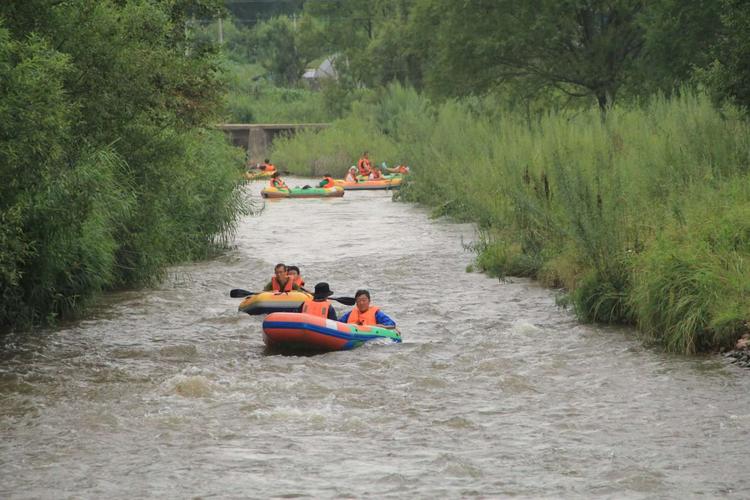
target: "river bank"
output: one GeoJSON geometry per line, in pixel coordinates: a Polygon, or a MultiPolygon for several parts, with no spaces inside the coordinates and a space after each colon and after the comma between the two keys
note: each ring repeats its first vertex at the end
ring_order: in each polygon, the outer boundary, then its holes
{"type": "Polygon", "coordinates": [[[363,122],[355,136],[348,134],[356,117],[349,117],[316,134],[303,134],[278,144],[273,157],[311,170],[339,157],[342,147],[368,149],[376,164],[383,160],[411,163],[412,171],[399,196],[430,208],[433,214],[476,223],[482,232],[475,245],[478,268],[495,277],[518,276],[534,278],[545,286],[566,291],[565,299],[581,322],[634,325],[645,343],[684,355],[729,350],[747,330],[750,313],[747,284],[750,280],[750,174],[746,160],[750,155],[750,129],[739,111],[728,108],[718,110],[707,95],[687,91],[671,99],[655,97],[638,105],[615,107],[603,118],[599,109],[549,112],[530,122],[527,116],[511,110],[486,109],[462,102],[435,104],[414,91],[394,86],[376,103],[360,111],[361,116],[383,116],[390,109],[387,131],[376,123],[363,122]],[[369,134],[373,148],[352,144],[369,134]]]}

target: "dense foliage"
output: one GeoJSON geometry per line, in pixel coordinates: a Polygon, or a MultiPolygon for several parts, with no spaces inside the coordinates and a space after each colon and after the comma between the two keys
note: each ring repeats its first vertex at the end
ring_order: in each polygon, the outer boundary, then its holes
{"type": "MultiPolygon", "coordinates": [[[[277,10],[272,17],[256,17],[256,23],[234,26],[229,31],[226,48],[239,61],[263,66],[263,78],[277,85],[301,87],[305,67],[313,67],[325,57],[333,57],[338,77],[328,94],[344,99],[345,105],[337,108],[327,101],[328,111],[338,116],[349,111],[354,99],[345,98],[363,88],[377,89],[395,80],[439,99],[496,93],[513,102],[515,108],[540,109],[586,107],[595,102],[603,111],[618,100],[635,102],[656,92],[675,94],[686,82],[707,86],[717,100],[729,99],[746,107],[748,16],[747,3],[736,0],[478,0],[464,3],[451,0],[318,0],[286,3],[286,13],[277,10]]],[[[271,11],[258,11],[259,15],[271,16],[271,11]]]]}
{"type": "Polygon", "coordinates": [[[727,107],[720,113],[706,96],[683,90],[679,98],[656,97],[640,106],[613,106],[603,122],[597,106],[575,114],[551,111],[530,125],[523,112],[486,113],[485,108],[496,106],[491,98],[470,98],[433,105],[414,90],[393,84],[378,100],[356,105],[354,114],[318,134],[308,133],[278,144],[275,156],[313,171],[331,170],[367,147],[376,163],[408,161],[414,169],[399,197],[432,206],[435,214],[478,223],[483,235],[477,246],[479,268],[495,276],[529,276],[563,291],[562,302],[571,304],[582,321],[636,324],[644,337],[670,350],[687,353],[731,346],[747,329],[750,316],[750,232],[747,221],[750,208],[750,128],[737,111],[727,107]],[[372,117],[363,123],[356,116],[372,117]]]}
{"type": "Polygon", "coordinates": [[[32,0],[0,3],[0,328],[21,327],[75,314],[101,290],[146,283],[160,276],[166,264],[208,255],[230,231],[243,206],[237,190],[241,153],[228,145],[221,133],[211,130],[223,94],[216,53],[211,45],[195,45],[186,40],[184,26],[190,16],[217,12],[220,1],[170,1],[32,0]]]}

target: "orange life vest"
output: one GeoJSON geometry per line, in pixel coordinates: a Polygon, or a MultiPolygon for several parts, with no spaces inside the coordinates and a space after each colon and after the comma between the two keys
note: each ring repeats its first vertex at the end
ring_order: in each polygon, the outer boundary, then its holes
{"type": "Polygon", "coordinates": [[[408,166],[403,165],[399,165],[397,168],[398,173],[405,174],[409,172],[409,170],[408,166]]]}
{"type": "Polygon", "coordinates": [[[302,312],[326,318],[328,317],[328,312],[330,309],[331,304],[329,300],[319,301],[315,301],[312,299],[308,299],[303,303],[302,312]]]}
{"type": "Polygon", "coordinates": [[[279,282],[275,276],[273,276],[271,282],[272,280],[272,290],[276,292],[291,292],[293,289],[293,284],[294,284],[292,279],[287,279],[283,291],[279,282]]]}
{"type": "Polygon", "coordinates": [[[304,287],[305,283],[301,276],[297,276],[295,284],[299,286],[300,287],[304,287]]]}
{"type": "Polygon", "coordinates": [[[376,314],[379,310],[379,308],[374,306],[370,306],[367,311],[362,314],[356,306],[350,313],[348,318],[347,323],[354,323],[360,325],[377,325],[376,314]]]}
{"type": "Polygon", "coordinates": [[[327,182],[326,184],[321,187],[325,188],[331,188],[335,186],[335,183],[333,178],[331,177],[324,177],[324,178],[327,182]]]}
{"type": "Polygon", "coordinates": [[[369,177],[370,180],[378,180],[382,179],[382,174],[379,170],[375,169],[376,170],[372,170],[371,174],[369,177]]]}
{"type": "Polygon", "coordinates": [[[358,163],[358,167],[360,175],[368,175],[371,171],[371,163],[369,159],[363,158],[361,158],[358,163]]]}
{"type": "Polygon", "coordinates": [[[279,178],[272,178],[270,183],[272,188],[273,187],[277,189],[288,189],[284,181],[279,178]]]}

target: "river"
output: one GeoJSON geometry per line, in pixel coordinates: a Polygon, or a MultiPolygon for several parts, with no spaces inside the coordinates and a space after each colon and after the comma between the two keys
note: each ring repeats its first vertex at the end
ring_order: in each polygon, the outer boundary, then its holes
{"type": "MultiPolygon", "coordinates": [[[[0,356],[0,497],[5,499],[110,498],[454,498],[474,497],[567,498],[749,498],[747,461],[750,427],[750,378],[747,371],[713,357],[669,356],[642,346],[630,329],[578,324],[570,312],[556,306],[553,292],[525,279],[500,280],[465,271],[473,256],[464,246],[477,238],[474,226],[430,218],[426,209],[392,201],[389,192],[349,192],[342,199],[269,200],[260,214],[241,220],[232,249],[210,261],[172,268],[159,288],[110,294],[86,320],[29,335],[6,335],[0,356]],[[230,288],[261,289],[278,261],[298,265],[309,287],[326,280],[336,295],[352,295],[357,288],[369,288],[373,301],[397,322],[405,342],[307,357],[268,355],[262,341],[261,318],[236,312],[239,300],[228,297],[230,288]]],[[[255,199],[261,184],[256,182],[247,193],[255,199]]],[[[287,179],[292,186],[306,180],[287,179]]]]}

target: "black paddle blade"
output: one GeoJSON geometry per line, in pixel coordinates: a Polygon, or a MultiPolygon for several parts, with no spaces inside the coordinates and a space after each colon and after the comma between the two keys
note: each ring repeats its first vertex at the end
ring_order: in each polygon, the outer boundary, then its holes
{"type": "Polygon", "coordinates": [[[329,300],[334,300],[346,305],[350,306],[355,305],[356,301],[356,299],[352,297],[329,297],[329,300]]]}
{"type": "Polygon", "coordinates": [[[234,298],[238,298],[245,297],[259,293],[257,292],[253,292],[241,289],[233,289],[231,290],[230,291],[230,297],[234,298]]]}

